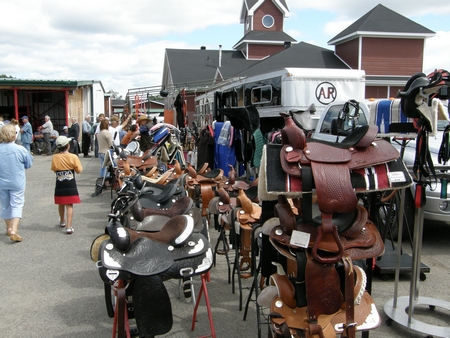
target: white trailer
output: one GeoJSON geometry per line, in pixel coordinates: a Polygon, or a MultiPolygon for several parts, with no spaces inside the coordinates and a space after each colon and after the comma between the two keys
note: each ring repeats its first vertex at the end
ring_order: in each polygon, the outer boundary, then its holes
{"type": "Polygon", "coordinates": [[[217,108],[245,107],[254,104],[260,114],[261,122],[261,126],[275,127],[276,122],[280,117],[280,112],[287,112],[293,109],[305,111],[313,102],[316,108],[317,120],[327,105],[336,101],[345,101],[351,99],[360,101],[365,99],[365,72],[361,70],[337,69],[291,68],[284,68],[279,70],[260,75],[230,79],[230,80],[219,84],[204,94],[196,98],[196,113],[203,116],[210,114],[212,119],[217,118],[217,108]]]}

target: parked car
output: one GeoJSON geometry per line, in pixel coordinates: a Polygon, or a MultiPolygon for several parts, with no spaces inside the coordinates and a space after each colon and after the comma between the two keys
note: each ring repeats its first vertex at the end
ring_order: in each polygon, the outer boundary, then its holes
{"type": "MultiPolygon", "coordinates": [[[[426,193],[426,203],[424,207],[424,217],[426,220],[435,221],[450,222],[450,194],[447,196],[441,196],[442,181],[438,179],[433,182],[433,178],[431,178],[432,181],[431,186],[427,186],[426,193]]],[[[438,121],[438,130],[436,136],[430,136],[428,139],[429,149],[433,163],[436,168],[441,168],[441,170],[437,170],[438,174],[444,171],[450,171],[450,165],[443,166],[443,164],[439,164],[438,159],[438,155],[442,140],[444,130],[448,123],[447,121],[438,121]]],[[[412,140],[406,143],[403,158],[404,162],[410,167],[414,164],[416,149],[416,140],[412,140]]],[[[393,143],[396,148],[400,151],[402,146],[398,143],[393,143]]]]}

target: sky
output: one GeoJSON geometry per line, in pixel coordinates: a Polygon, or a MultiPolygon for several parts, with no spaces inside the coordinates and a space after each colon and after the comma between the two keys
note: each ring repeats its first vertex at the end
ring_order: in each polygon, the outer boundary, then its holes
{"type": "MultiPolygon", "coordinates": [[[[0,24],[0,74],[22,79],[79,80],[100,80],[106,92],[112,90],[125,97],[129,89],[161,85],[165,48],[198,49],[203,45],[208,49],[218,50],[220,44],[224,50],[230,50],[244,35],[244,25],[239,22],[244,0],[128,0],[84,0],[72,1],[50,0],[0,0],[1,17],[0,24]]],[[[424,56],[424,72],[428,74],[436,68],[450,69],[450,0],[431,4],[422,0],[318,0],[314,1],[286,0],[290,12],[285,21],[285,32],[299,42],[303,41],[321,47],[334,50],[327,42],[380,3],[390,9],[435,32],[435,36],[426,40],[424,56]]]]}

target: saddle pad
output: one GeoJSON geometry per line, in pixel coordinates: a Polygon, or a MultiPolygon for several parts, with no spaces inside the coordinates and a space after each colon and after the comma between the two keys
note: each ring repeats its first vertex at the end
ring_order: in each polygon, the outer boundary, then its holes
{"type": "MultiPolygon", "coordinates": [[[[156,242],[144,237],[137,239],[132,245],[130,250],[125,253],[118,251],[109,240],[110,245],[106,244],[102,246],[101,257],[103,265],[107,268],[119,270],[124,270],[139,275],[150,275],[162,273],[168,269],[177,261],[188,260],[195,257],[204,255],[210,247],[209,243],[205,237],[199,233],[193,233],[183,246],[175,248],[170,245],[156,242]]],[[[178,262],[178,265],[183,264],[178,262]]]]}
{"type": "MultiPolygon", "coordinates": [[[[302,193],[311,193],[311,191],[303,191],[301,177],[296,177],[286,174],[281,167],[280,154],[283,145],[272,144],[264,146],[258,185],[258,196],[260,200],[276,200],[280,194],[290,197],[300,197],[302,193]]],[[[358,192],[370,192],[387,190],[408,187],[413,183],[412,179],[406,167],[401,158],[389,162],[364,168],[356,169],[350,171],[350,176],[352,187],[358,192]]]]}
{"type": "Polygon", "coordinates": [[[124,270],[137,275],[152,275],[161,273],[169,268],[174,262],[169,251],[167,249],[168,245],[152,241],[146,237],[141,237],[132,244],[131,249],[124,254],[124,253],[116,249],[110,240],[106,241],[102,245],[100,254],[102,263],[105,268],[117,270],[124,270]]]}

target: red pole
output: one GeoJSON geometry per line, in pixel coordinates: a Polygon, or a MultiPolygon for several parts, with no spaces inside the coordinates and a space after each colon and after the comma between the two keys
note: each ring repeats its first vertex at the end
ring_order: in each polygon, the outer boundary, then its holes
{"type": "Polygon", "coordinates": [[[14,105],[15,119],[18,121],[20,121],[19,117],[18,106],[19,106],[18,101],[18,90],[16,87],[14,90],[14,105]]]}

